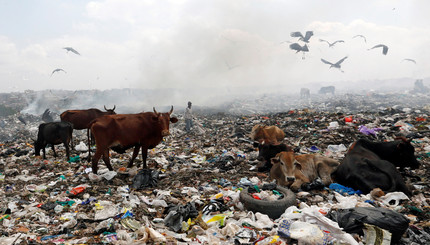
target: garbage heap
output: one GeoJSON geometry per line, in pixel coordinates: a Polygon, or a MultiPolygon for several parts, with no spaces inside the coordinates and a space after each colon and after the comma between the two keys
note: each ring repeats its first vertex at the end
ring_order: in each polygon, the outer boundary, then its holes
{"type": "Polygon", "coordinates": [[[184,130],[185,124],[180,115],[178,123],[171,125],[171,135],[148,153],[148,169],[142,169],[138,157],[134,167],[126,169],[131,153],[117,154],[111,151],[111,162],[115,171],[109,171],[100,160],[98,174],[91,173],[91,165],[87,161],[87,145],[85,133],[74,132],[74,148],[71,159],[66,160],[64,146],[56,145],[59,157],[55,158],[47,147],[47,160],[34,156],[33,140],[35,139],[40,118],[23,115],[25,124],[14,115],[2,120],[6,123],[0,132],[3,137],[0,148],[1,237],[0,244],[150,244],[154,243],[173,244],[376,244],[430,244],[430,215],[429,166],[430,148],[429,111],[424,108],[390,107],[359,110],[355,108],[343,110],[336,105],[330,109],[320,110],[313,108],[290,109],[274,113],[254,113],[241,115],[236,113],[197,114],[192,133],[186,134],[184,130]],[[360,138],[382,141],[401,135],[411,138],[421,165],[420,169],[412,170],[407,169],[401,174],[413,189],[413,195],[410,199],[401,192],[385,193],[377,189],[366,195],[339,185],[327,186],[316,185],[293,194],[281,191],[269,181],[268,173],[257,172],[256,167],[258,154],[248,136],[253,126],[260,123],[278,126],[286,132],[285,143],[297,149],[300,154],[319,153],[341,161],[351,143],[360,138]],[[245,189],[250,198],[265,202],[269,208],[258,213],[246,208],[240,196],[245,189]],[[280,207],[271,203],[287,198],[293,202],[288,208],[284,208],[278,217],[266,214],[280,207]]]}

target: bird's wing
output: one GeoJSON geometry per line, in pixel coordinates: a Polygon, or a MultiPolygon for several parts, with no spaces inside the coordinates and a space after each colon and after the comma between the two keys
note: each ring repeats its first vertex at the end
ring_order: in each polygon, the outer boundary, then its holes
{"type": "Polygon", "coordinates": [[[405,60],[406,61],[410,61],[416,64],[416,61],[412,59],[407,58],[405,59],[404,59],[401,61],[405,60]]]}
{"type": "Polygon", "coordinates": [[[290,49],[298,51],[301,51],[302,49],[302,47],[297,43],[293,43],[289,45],[290,49]]]}
{"type": "Polygon", "coordinates": [[[70,51],[78,55],[80,55],[80,53],[74,49],[72,48],[70,48],[70,51]]]}
{"type": "Polygon", "coordinates": [[[313,31],[307,31],[304,38],[305,40],[309,40],[311,37],[312,35],[313,37],[313,31]]]}
{"type": "Polygon", "coordinates": [[[326,64],[333,65],[332,63],[328,61],[321,58],[321,61],[326,64]]]}
{"type": "Polygon", "coordinates": [[[365,36],[361,35],[356,35],[352,38],[359,37],[360,37],[364,39],[365,43],[367,43],[366,38],[365,36]]]}
{"type": "Polygon", "coordinates": [[[386,55],[388,51],[388,46],[385,45],[381,46],[383,47],[383,54],[386,55]]]}
{"type": "Polygon", "coordinates": [[[339,65],[347,58],[349,57],[347,56],[346,56],[340,60],[338,62],[337,61],[335,65],[339,65]]]}
{"type": "Polygon", "coordinates": [[[330,45],[330,44],[327,40],[319,39],[320,42],[325,42],[330,45]]]}
{"type": "Polygon", "coordinates": [[[342,42],[343,43],[345,41],[341,40],[335,40],[337,41],[333,42],[332,46],[333,45],[337,43],[341,43],[342,42]]]}
{"type": "Polygon", "coordinates": [[[290,35],[292,37],[297,37],[304,38],[302,34],[299,32],[291,32],[290,35]]]}

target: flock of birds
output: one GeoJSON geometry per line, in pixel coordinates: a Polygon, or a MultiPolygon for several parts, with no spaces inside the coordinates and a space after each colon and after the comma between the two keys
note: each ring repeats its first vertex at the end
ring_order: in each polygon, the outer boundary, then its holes
{"type": "MultiPolygon", "coordinates": [[[[64,47],[63,49],[67,50],[67,54],[69,51],[77,55],[80,55],[80,53],[73,48],[71,47],[64,47]]],[[[60,68],[56,68],[58,69],[54,69],[51,74],[51,78],[54,73],[62,71],[62,72],[67,73],[66,71],[60,68]]]]}
{"type": "MultiPolygon", "coordinates": [[[[295,50],[297,54],[299,52],[300,52],[304,53],[302,59],[304,59],[305,52],[309,52],[309,48],[308,45],[310,38],[314,35],[313,31],[306,31],[305,35],[304,35],[300,32],[296,31],[298,32],[291,32],[289,36],[299,38],[298,41],[301,41],[305,44],[301,45],[297,42],[289,44],[290,49],[295,50]]],[[[329,69],[330,68],[336,68],[340,70],[341,72],[345,72],[341,69],[341,64],[344,60],[348,58],[348,56],[346,56],[334,63],[333,63],[321,58],[321,61],[326,64],[330,65],[329,69]]],[[[378,48],[382,48],[382,53],[383,55],[387,55],[388,51],[388,46],[383,44],[378,44],[367,50],[370,50],[378,48]]],[[[327,43],[330,48],[333,48],[335,44],[340,43],[344,43],[344,40],[337,40],[333,42],[329,42],[329,41],[323,39],[319,39],[320,42],[324,42],[327,43]]],[[[362,35],[356,35],[352,37],[355,38],[359,37],[363,39],[366,44],[367,42],[366,37],[362,35]]],[[[412,62],[416,64],[416,61],[412,59],[405,59],[401,61],[408,61],[412,62]]]]}

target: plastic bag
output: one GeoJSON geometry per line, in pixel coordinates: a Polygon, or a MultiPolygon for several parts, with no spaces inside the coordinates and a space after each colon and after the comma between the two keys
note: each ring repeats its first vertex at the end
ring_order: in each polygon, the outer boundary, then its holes
{"type": "Polygon", "coordinates": [[[403,215],[389,209],[384,208],[380,207],[359,207],[351,209],[342,209],[328,213],[328,217],[337,222],[346,232],[351,233],[355,233],[363,235],[364,223],[374,225],[386,230],[390,231],[392,234],[392,240],[395,242],[399,241],[401,237],[405,232],[409,226],[409,220],[403,215]]]}
{"type": "Polygon", "coordinates": [[[159,173],[158,171],[147,169],[141,169],[143,170],[139,171],[137,175],[133,178],[133,182],[131,186],[134,189],[138,190],[142,189],[146,187],[155,187],[157,186],[159,173]]]}

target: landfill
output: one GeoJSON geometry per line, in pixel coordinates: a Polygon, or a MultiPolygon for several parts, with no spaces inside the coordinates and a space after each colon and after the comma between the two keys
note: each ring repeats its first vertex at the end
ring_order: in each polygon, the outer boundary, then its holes
{"type": "MultiPolygon", "coordinates": [[[[37,135],[38,125],[43,122],[42,114],[16,113],[1,116],[0,125],[0,232],[0,244],[351,244],[430,244],[430,185],[429,181],[430,135],[430,95],[403,92],[381,94],[373,93],[320,96],[300,101],[299,96],[286,98],[278,95],[236,100],[215,109],[195,106],[193,131],[187,135],[180,109],[174,111],[180,122],[170,125],[170,135],[148,153],[148,169],[142,169],[140,153],[132,168],[126,168],[133,151],[120,154],[110,151],[110,158],[114,171],[109,171],[101,160],[98,174],[93,174],[88,160],[86,132],[74,131],[74,144],[70,159],[66,161],[64,145],[55,145],[58,157],[47,147],[47,159],[34,155],[33,143],[37,135]],[[276,125],[286,132],[284,143],[294,148],[297,154],[319,153],[341,161],[350,145],[359,138],[389,142],[396,136],[410,137],[421,165],[419,169],[402,171],[402,176],[414,193],[410,198],[401,192],[385,193],[377,189],[366,195],[336,183],[326,187],[314,182],[292,195],[283,193],[269,180],[269,172],[257,172],[258,152],[249,136],[253,126],[259,124],[276,125]],[[271,217],[263,212],[249,211],[241,200],[240,193],[245,189],[256,199],[269,203],[288,198],[294,198],[294,204],[283,209],[279,217],[271,217]]],[[[9,97],[1,102],[10,105],[17,102],[9,97]]],[[[52,118],[57,121],[60,111],[52,111],[52,118]]]]}

